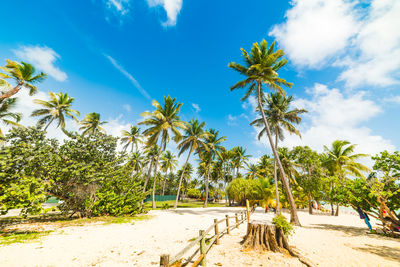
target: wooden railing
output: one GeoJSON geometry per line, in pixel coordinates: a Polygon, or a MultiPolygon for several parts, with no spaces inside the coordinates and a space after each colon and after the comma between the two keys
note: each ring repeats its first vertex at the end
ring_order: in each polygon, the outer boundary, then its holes
{"type": "Polygon", "coordinates": [[[226,234],[230,234],[230,231],[236,228],[239,228],[239,225],[243,223],[247,220],[249,220],[250,214],[248,207],[247,209],[235,214],[234,216],[225,215],[225,218],[220,220],[214,218],[214,223],[208,229],[199,231],[199,237],[192,241],[184,248],[173,257],[168,254],[164,254],[160,256],[160,266],[165,267],[169,267],[186,266],[192,263],[191,267],[195,267],[199,265],[206,266],[206,256],[208,252],[214,244],[219,245],[220,243],[220,238],[226,234]],[[199,245],[199,247],[183,264],[182,260],[183,256],[189,252],[189,250],[197,245],[199,245]],[[226,226],[221,232],[219,228],[219,224],[224,223],[224,221],[226,226]],[[206,236],[214,229],[214,235],[206,240],[206,236]],[[196,256],[197,256],[196,260],[192,261],[196,256]]]}

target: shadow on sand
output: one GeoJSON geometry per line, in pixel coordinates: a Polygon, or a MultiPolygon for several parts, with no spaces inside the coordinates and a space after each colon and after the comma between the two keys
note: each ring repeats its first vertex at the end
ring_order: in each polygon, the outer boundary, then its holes
{"type": "Polygon", "coordinates": [[[352,247],[352,248],[363,252],[372,253],[389,260],[393,260],[399,262],[400,262],[400,248],[384,246],[379,246],[366,244],[366,247],[352,247]]]}

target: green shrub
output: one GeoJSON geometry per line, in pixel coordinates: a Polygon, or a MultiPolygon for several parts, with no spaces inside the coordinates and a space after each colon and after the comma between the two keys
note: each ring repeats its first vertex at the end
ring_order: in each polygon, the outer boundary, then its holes
{"type": "Polygon", "coordinates": [[[286,217],[281,214],[276,216],[273,219],[273,224],[275,224],[277,228],[278,228],[282,229],[284,233],[287,237],[292,235],[294,232],[293,226],[286,220],[286,217]]]}
{"type": "Polygon", "coordinates": [[[190,198],[200,199],[201,197],[201,193],[199,189],[191,188],[192,189],[188,189],[187,192],[187,196],[190,198]]]}
{"type": "Polygon", "coordinates": [[[272,195],[272,185],[267,181],[263,179],[259,179],[255,180],[242,178],[237,178],[230,182],[227,187],[226,191],[229,198],[234,200],[238,202],[242,205],[246,205],[245,204],[246,199],[251,200],[264,200],[268,198],[272,195]]]}
{"type": "Polygon", "coordinates": [[[169,204],[168,203],[164,203],[161,208],[162,210],[166,210],[170,208],[169,204]]]}

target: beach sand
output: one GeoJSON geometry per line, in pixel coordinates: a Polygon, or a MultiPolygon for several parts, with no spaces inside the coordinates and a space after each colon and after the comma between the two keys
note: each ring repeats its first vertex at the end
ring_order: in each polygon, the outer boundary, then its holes
{"type": "MultiPolygon", "coordinates": [[[[74,226],[59,228],[49,235],[41,238],[39,242],[13,244],[5,246],[0,246],[0,266],[158,266],[161,253],[173,256],[188,244],[192,239],[197,237],[200,229],[207,229],[213,222],[214,218],[223,219],[226,213],[232,215],[244,208],[222,208],[194,209],[184,209],[160,211],[150,211],[151,219],[132,223],[103,225],[99,224],[90,224],[83,226],[74,226]]],[[[366,224],[355,214],[342,213],[339,217],[335,217],[324,215],[310,215],[306,212],[300,210],[299,217],[303,227],[295,227],[295,233],[289,240],[290,245],[294,246],[306,257],[318,266],[400,266],[400,240],[367,233],[366,224]]],[[[220,245],[213,246],[207,256],[207,266],[303,266],[297,259],[285,254],[268,252],[260,253],[242,250],[240,243],[246,231],[246,225],[242,224],[239,228],[232,230],[231,235],[222,237],[220,245]]],[[[271,220],[273,213],[265,214],[260,207],[252,216],[253,219],[266,219],[271,220]]]]}

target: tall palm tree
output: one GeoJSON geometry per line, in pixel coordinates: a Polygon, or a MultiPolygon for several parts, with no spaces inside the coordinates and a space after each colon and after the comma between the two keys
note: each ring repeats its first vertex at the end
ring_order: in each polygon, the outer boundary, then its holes
{"type": "Polygon", "coordinates": [[[0,99],[5,99],[9,98],[19,92],[21,88],[25,88],[29,89],[29,94],[32,95],[37,92],[37,88],[33,84],[41,82],[48,76],[42,72],[37,74],[35,69],[33,65],[23,62],[20,63],[13,61],[7,59],[5,67],[0,67],[0,68],[5,73],[0,73],[0,78],[5,79],[12,79],[16,81],[16,86],[10,90],[4,92],[0,95],[0,99]]]}
{"type": "MultiPolygon", "coordinates": [[[[365,178],[364,172],[370,171],[370,169],[364,165],[355,161],[360,158],[370,156],[366,154],[354,154],[354,152],[356,145],[352,144],[348,141],[340,140],[335,140],[332,144],[330,148],[324,146],[325,151],[322,164],[329,170],[332,176],[336,175],[342,183],[348,174],[357,177],[365,178]]],[[[339,216],[339,205],[338,203],[335,216],[339,216]]]]}
{"type": "Polygon", "coordinates": [[[129,146],[131,146],[131,154],[133,151],[134,146],[138,151],[138,143],[141,143],[140,128],[136,126],[132,126],[131,124],[129,131],[125,130],[122,130],[122,134],[121,143],[124,144],[123,150],[126,151],[129,146]]]}
{"type": "Polygon", "coordinates": [[[225,136],[219,137],[219,131],[217,131],[213,129],[209,129],[205,138],[204,143],[207,145],[208,151],[205,149],[200,152],[199,155],[202,159],[202,160],[206,162],[206,167],[205,194],[205,199],[203,207],[205,208],[207,207],[208,199],[209,186],[210,174],[210,170],[212,162],[216,156],[221,157],[221,152],[225,151],[225,148],[220,144],[225,141],[226,141],[226,137],[225,136]]]}
{"type": "Polygon", "coordinates": [[[181,187],[182,191],[182,196],[186,195],[185,194],[185,191],[187,191],[187,187],[188,189],[190,179],[193,172],[193,167],[190,163],[186,163],[177,173],[177,176],[183,178],[182,181],[181,187]]]}
{"type": "MultiPolygon", "coordinates": [[[[17,98],[9,98],[7,99],[0,99],[0,120],[3,124],[8,125],[21,126],[21,125],[17,123],[21,120],[22,114],[13,112],[12,113],[12,109],[16,106],[17,102],[17,98]]],[[[4,135],[0,127],[0,138],[4,137],[4,135]]]]}
{"type": "Polygon", "coordinates": [[[168,172],[170,173],[174,171],[177,166],[178,162],[175,155],[170,151],[167,151],[162,155],[161,160],[161,168],[164,172],[165,174],[165,178],[163,184],[162,190],[162,194],[163,196],[165,192],[166,180],[167,176],[168,178],[168,172]]]}
{"type": "Polygon", "coordinates": [[[250,179],[254,179],[263,177],[260,175],[260,171],[257,165],[255,164],[251,164],[247,165],[247,171],[246,176],[250,179]]]}
{"type": "Polygon", "coordinates": [[[159,147],[158,145],[154,145],[146,149],[145,154],[146,152],[146,160],[145,160],[148,166],[147,169],[148,172],[146,177],[145,180],[143,188],[143,193],[145,193],[147,188],[148,181],[150,180],[150,176],[153,169],[153,166],[155,162],[155,160],[159,152],[159,147]]]}
{"type": "Polygon", "coordinates": [[[46,131],[50,124],[54,121],[58,121],[57,128],[61,126],[61,129],[65,129],[65,116],[72,118],[78,123],[78,119],[74,115],[79,116],[80,114],[79,112],[71,108],[75,98],[70,97],[67,93],[61,93],[63,92],[57,93],[49,92],[50,101],[48,101],[37,99],[34,100],[34,103],[41,105],[43,108],[35,110],[32,112],[31,116],[35,117],[38,116],[42,116],[38,123],[42,125],[46,124],[44,131],[46,131]]]}
{"type": "Polygon", "coordinates": [[[104,128],[100,127],[108,122],[105,121],[101,121],[99,113],[92,112],[92,113],[87,114],[84,118],[80,123],[82,125],[79,129],[79,130],[83,131],[82,135],[90,134],[89,135],[95,134],[99,132],[105,132],[104,128]]]}
{"type": "Polygon", "coordinates": [[[246,155],[246,149],[240,146],[239,146],[232,148],[233,156],[233,162],[234,166],[236,169],[236,177],[238,177],[239,171],[239,170],[248,160],[250,156],[251,155],[246,155]]]}
{"type": "MultiPolygon", "coordinates": [[[[291,134],[295,134],[301,137],[300,133],[293,124],[299,124],[301,121],[301,117],[298,115],[308,112],[304,109],[297,109],[290,110],[290,106],[293,100],[293,96],[286,97],[281,94],[277,92],[271,92],[268,96],[266,100],[266,106],[264,110],[273,134],[275,135],[275,149],[278,149],[278,140],[284,141],[284,132],[286,131],[291,134]]],[[[274,158],[274,175],[275,191],[277,206],[276,213],[279,213],[279,195],[277,178],[277,162],[274,158]]],[[[266,130],[266,129],[262,118],[255,119],[251,124],[259,127],[263,127],[258,136],[259,141],[264,134],[265,136],[266,130]]]]}
{"type": "Polygon", "coordinates": [[[282,165],[280,161],[273,141],[269,123],[264,112],[263,106],[262,104],[265,99],[265,95],[263,89],[263,85],[265,85],[269,88],[284,94],[284,91],[282,85],[290,88],[292,84],[279,77],[278,72],[287,62],[287,60],[283,59],[284,53],[282,49],[274,51],[275,43],[272,43],[270,47],[267,46],[267,43],[264,39],[260,44],[256,43],[253,44],[250,54],[242,48],[242,55],[246,66],[233,62],[229,63],[229,67],[237,71],[246,77],[244,80],[238,82],[231,87],[231,91],[247,87],[247,91],[242,99],[242,101],[246,100],[250,95],[254,95],[256,97],[258,104],[258,111],[261,113],[268,138],[271,148],[276,159],[283,178],[282,181],[285,187],[288,197],[291,213],[291,222],[296,225],[300,225],[293,196],[285,175],[282,165]]]}
{"type": "Polygon", "coordinates": [[[144,158],[141,152],[140,151],[136,151],[132,153],[131,153],[128,160],[127,165],[132,169],[132,173],[135,172],[137,172],[141,170],[143,166],[144,160],[144,158]]]}
{"type": "Polygon", "coordinates": [[[182,182],[183,176],[190,157],[193,152],[198,152],[202,150],[209,151],[207,144],[204,141],[208,134],[205,130],[204,132],[205,122],[199,123],[198,119],[192,119],[188,124],[181,142],[178,146],[179,152],[179,156],[183,154],[184,152],[189,151],[185,164],[183,166],[183,170],[180,178],[175,202],[174,204],[174,208],[177,208],[178,201],[182,182]]]}
{"type": "MultiPolygon", "coordinates": [[[[180,109],[183,104],[176,102],[176,98],[172,98],[169,96],[164,98],[164,104],[162,105],[158,102],[155,99],[152,104],[156,109],[152,112],[144,112],[140,115],[146,118],[138,124],[149,126],[142,134],[147,137],[146,147],[150,147],[158,143],[160,139],[160,145],[157,157],[155,159],[155,169],[154,173],[157,174],[157,169],[159,157],[163,151],[164,151],[169,140],[169,132],[172,132],[174,141],[177,142],[180,140],[181,136],[180,129],[186,130],[186,123],[183,121],[181,121],[179,115],[180,109]]],[[[156,208],[155,201],[154,190],[153,193],[153,199],[152,204],[153,208],[156,208]]],[[[148,173],[151,175],[151,172],[148,173]]]]}

